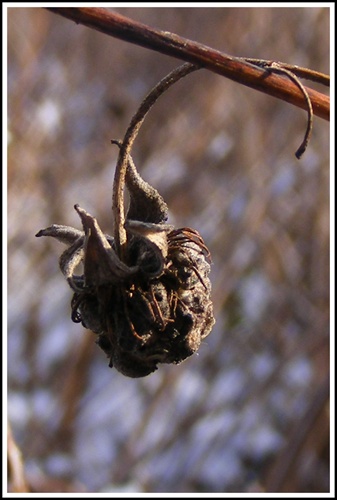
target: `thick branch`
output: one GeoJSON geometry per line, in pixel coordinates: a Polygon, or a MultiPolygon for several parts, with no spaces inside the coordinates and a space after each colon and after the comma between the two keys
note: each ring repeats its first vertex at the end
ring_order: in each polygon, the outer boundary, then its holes
{"type": "MultiPolygon", "coordinates": [[[[155,29],[121,15],[102,8],[49,8],[49,10],[65,17],[109,35],[177,58],[195,64],[200,65],[212,71],[244,85],[290,103],[303,109],[307,109],[307,104],[302,92],[293,82],[282,76],[273,73],[269,70],[259,67],[240,58],[233,57],[199,43],[184,38],[172,33],[155,29]]],[[[306,87],[306,89],[311,101],[314,114],[329,121],[330,97],[306,87]]]]}

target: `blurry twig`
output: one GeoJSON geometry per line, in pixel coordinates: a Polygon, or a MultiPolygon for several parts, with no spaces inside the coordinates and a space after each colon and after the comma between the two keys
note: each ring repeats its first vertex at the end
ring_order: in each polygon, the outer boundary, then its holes
{"type": "Polygon", "coordinates": [[[300,468],[301,455],[302,453],[302,461],[308,453],[307,445],[311,436],[315,437],[319,436],[320,431],[323,435],[320,439],[315,439],[316,446],[321,446],[322,442],[329,441],[329,437],[325,436],[329,433],[329,423],[324,423],[329,421],[327,410],[329,399],[330,390],[329,375],[317,390],[307,411],[303,418],[296,425],[283,451],[279,454],[266,477],[265,484],[265,491],[272,492],[278,492],[295,491],[294,486],[291,482],[297,475],[300,468]]]}
{"type": "Polygon", "coordinates": [[[74,430],[76,417],[80,400],[83,397],[84,391],[87,385],[88,371],[90,367],[90,358],[92,351],[93,345],[91,336],[84,336],[76,352],[72,354],[72,360],[69,366],[67,376],[67,382],[64,386],[60,396],[60,408],[62,408],[63,414],[60,420],[58,428],[55,432],[53,438],[54,442],[59,444],[62,443],[71,446],[74,430]]]}
{"type": "MultiPolygon", "coordinates": [[[[106,9],[100,8],[49,8],[49,10],[74,21],[92,28],[109,35],[183,60],[203,67],[237,82],[285,101],[303,109],[308,109],[307,101],[304,96],[302,90],[292,81],[287,80],[263,67],[261,67],[252,60],[230,56],[204,45],[169,32],[158,30],[106,9]]],[[[329,97],[312,89],[305,88],[311,102],[313,113],[324,119],[329,120],[329,97]]],[[[294,66],[283,65],[283,68],[297,75],[326,84],[328,80],[327,76],[311,70],[294,66]]]]}
{"type": "Polygon", "coordinates": [[[14,439],[11,430],[10,425],[8,422],[7,439],[7,455],[9,474],[8,472],[10,488],[11,492],[18,493],[25,493],[29,492],[29,488],[25,476],[22,455],[14,439]]]}

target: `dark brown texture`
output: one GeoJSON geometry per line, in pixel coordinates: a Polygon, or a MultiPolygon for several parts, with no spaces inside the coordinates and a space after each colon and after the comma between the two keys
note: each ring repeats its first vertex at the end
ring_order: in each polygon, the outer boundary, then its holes
{"type": "Polygon", "coordinates": [[[179,363],[197,351],[203,339],[208,336],[214,324],[213,309],[210,297],[211,287],[209,279],[209,253],[200,235],[194,230],[187,228],[173,230],[160,220],[158,224],[127,220],[127,229],[131,232],[126,256],[127,265],[119,260],[115,252],[113,238],[102,233],[95,219],[79,207],[75,206],[82,220],[84,232],[75,233],[74,229],[55,225],[40,231],[36,236],[51,236],[68,243],[69,247],[60,258],[61,269],[75,293],[72,300],[72,319],[98,335],[97,343],[105,352],[110,360],[109,364],[128,377],[143,377],[155,371],[160,363],[179,363]],[[84,274],[80,276],[74,274],[77,266],[83,262],[84,274]],[[74,232],[77,237],[74,241],[74,232]]]}

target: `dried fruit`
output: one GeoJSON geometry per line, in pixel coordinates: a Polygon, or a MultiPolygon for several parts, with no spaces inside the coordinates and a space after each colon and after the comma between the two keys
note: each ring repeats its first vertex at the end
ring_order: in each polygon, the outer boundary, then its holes
{"type": "Polygon", "coordinates": [[[214,322],[209,275],[210,269],[210,254],[199,233],[191,228],[175,229],[167,223],[168,210],[165,202],[156,189],[143,180],[136,169],[130,154],[131,145],[148,110],[163,91],[184,75],[197,68],[190,65],[184,65],[167,76],[145,99],[130,125],[123,142],[111,141],[121,147],[114,183],[113,211],[115,220],[114,237],[104,234],[95,219],[78,205],[74,205],[82,221],[83,232],[66,226],[54,225],[38,232],[36,236],[52,236],[69,245],[60,257],[60,267],[74,293],[71,304],[73,322],[80,322],[98,336],[97,342],[110,359],[109,364],[125,375],[131,377],[143,377],[155,371],[159,363],[179,363],[197,351],[202,340],[210,333],[214,322]],[[125,221],[123,210],[123,195],[124,181],[130,195],[130,204],[125,221]],[[83,274],[77,276],[75,272],[79,264],[83,264],[83,274]]]}

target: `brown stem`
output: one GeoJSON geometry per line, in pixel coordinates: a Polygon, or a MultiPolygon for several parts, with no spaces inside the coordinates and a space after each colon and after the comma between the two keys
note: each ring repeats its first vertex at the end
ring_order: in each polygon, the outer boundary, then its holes
{"type": "MultiPolygon", "coordinates": [[[[307,109],[307,103],[301,91],[295,83],[267,70],[240,58],[233,57],[199,43],[187,39],[172,33],[155,29],[104,8],[49,8],[49,10],[74,21],[92,28],[109,35],[180,59],[204,67],[239,83],[290,103],[303,109],[307,109]]],[[[330,101],[328,97],[307,87],[307,92],[311,101],[314,114],[324,119],[329,120],[330,101]]]]}
{"type": "Polygon", "coordinates": [[[155,86],[143,100],[138,110],[133,117],[125,134],[123,141],[120,146],[119,154],[115,174],[113,188],[113,199],[112,208],[114,216],[114,233],[116,250],[119,257],[123,262],[125,255],[125,251],[127,240],[126,231],[124,226],[125,222],[124,205],[124,193],[125,177],[132,146],[142,124],[147,114],[158,98],[170,87],[180,79],[190,73],[200,68],[189,63],[185,63],[172,71],[155,86]]]}
{"type": "MultiPolygon", "coordinates": [[[[265,491],[280,492],[286,492],[287,482],[291,481],[294,471],[298,470],[298,461],[301,453],[305,453],[305,446],[308,442],[310,435],[316,435],[318,430],[322,428],[322,420],[326,421],[329,418],[326,416],[327,406],[329,402],[330,388],[330,377],[327,377],[321,384],[314,395],[308,409],[291,433],[289,433],[288,440],[283,449],[278,455],[266,476],[264,487],[265,491]]],[[[311,454],[314,451],[310,449],[311,454]]]]}

